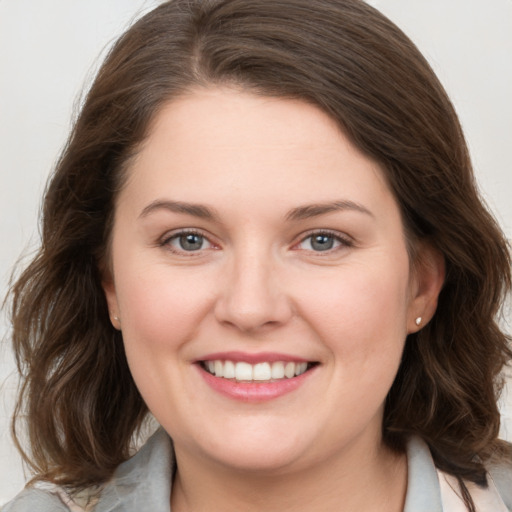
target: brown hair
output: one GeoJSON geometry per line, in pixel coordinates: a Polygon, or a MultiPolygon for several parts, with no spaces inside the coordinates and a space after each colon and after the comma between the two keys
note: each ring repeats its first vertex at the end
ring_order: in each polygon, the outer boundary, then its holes
{"type": "Polygon", "coordinates": [[[458,477],[485,484],[484,464],[498,448],[500,371],[512,356],[507,340],[495,320],[510,284],[510,260],[506,240],[478,196],[464,139],[455,111],[429,65],[408,38],[385,17],[359,0],[256,0],[177,0],[164,3],[134,24],[115,44],[94,82],[46,191],[42,219],[42,245],[37,255],[12,288],[13,341],[23,380],[16,415],[26,414],[31,451],[25,457],[38,477],[77,488],[106,480],[117,465],[129,456],[130,441],[148,412],[134,384],[126,362],[121,335],[110,325],[99,268],[106,263],[115,197],[121,186],[126,165],[147,133],[148,126],[162,104],[195,85],[235,84],[259,94],[302,99],[327,112],[360,149],[380,163],[398,202],[411,240],[426,240],[443,254],[448,272],[435,317],[418,333],[408,337],[400,369],[387,399],[383,428],[385,442],[400,450],[411,434],[420,436],[430,445],[436,466],[458,477]]]}

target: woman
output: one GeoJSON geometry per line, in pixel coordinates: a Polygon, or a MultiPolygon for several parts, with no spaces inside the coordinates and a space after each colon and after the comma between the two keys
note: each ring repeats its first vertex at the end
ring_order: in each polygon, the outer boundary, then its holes
{"type": "Polygon", "coordinates": [[[511,356],[508,340],[494,321],[510,284],[510,259],[505,239],[477,195],[464,139],[454,110],[434,74],[413,45],[391,22],[359,0],[279,1],[269,0],[178,0],[165,3],[136,23],[115,45],[94,82],[44,198],[42,249],[12,289],[13,340],[23,381],[15,426],[25,413],[31,450],[24,453],[36,479],[6,510],[134,510],[282,510],[365,511],[512,510],[512,466],[509,448],[498,440],[500,372],[511,356]],[[161,427],[132,459],[133,443],[150,411],[161,427]]]}

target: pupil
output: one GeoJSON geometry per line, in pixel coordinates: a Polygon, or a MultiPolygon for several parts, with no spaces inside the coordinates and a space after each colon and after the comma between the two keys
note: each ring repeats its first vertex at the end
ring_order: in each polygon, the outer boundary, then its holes
{"type": "Polygon", "coordinates": [[[312,244],[313,249],[319,251],[324,251],[328,250],[332,248],[334,243],[333,237],[329,235],[317,235],[313,237],[312,244]]]}
{"type": "Polygon", "coordinates": [[[183,250],[189,251],[201,249],[203,238],[201,235],[193,234],[188,234],[180,236],[180,245],[183,250]]]}

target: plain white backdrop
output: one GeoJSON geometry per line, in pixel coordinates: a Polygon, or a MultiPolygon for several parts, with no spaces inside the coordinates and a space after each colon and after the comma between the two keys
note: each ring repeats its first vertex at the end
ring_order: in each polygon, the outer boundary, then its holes
{"type": "MultiPolygon", "coordinates": [[[[153,0],[0,0],[0,298],[6,293],[10,272],[17,259],[35,247],[38,239],[37,216],[46,179],[66,139],[73,113],[85,83],[89,83],[106,49],[131,22],[160,1],[153,0]]],[[[401,27],[414,41],[432,64],[456,106],[468,139],[477,177],[484,196],[510,239],[512,232],[512,57],[512,0],[367,0],[401,27]]],[[[19,457],[10,439],[9,420],[13,406],[13,392],[16,386],[15,369],[8,343],[8,324],[3,316],[0,322],[0,419],[0,504],[13,497],[23,486],[24,478],[19,457]]],[[[512,391],[504,396],[502,407],[502,437],[512,441],[512,391]]]]}

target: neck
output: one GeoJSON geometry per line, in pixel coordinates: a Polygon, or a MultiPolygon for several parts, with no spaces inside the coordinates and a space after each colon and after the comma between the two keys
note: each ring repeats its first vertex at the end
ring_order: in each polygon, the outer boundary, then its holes
{"type": "Polygon", "coordinates": [[[394,453],[381,444],[372,451],[362,450],[356,446],[342,454],[333,454],[330,460],[293,470],[288,468],[271,471],[252,471],[226,467],[177,452],[178,470],[175,478],[172,495],[172,512],[237,512],[241,510],[252,512],[264,510],[268,512],[304,512],[314,510],[329,512],[402,512],[405,500],[407,477],[407,464],[405,455],[394,453]]]}

